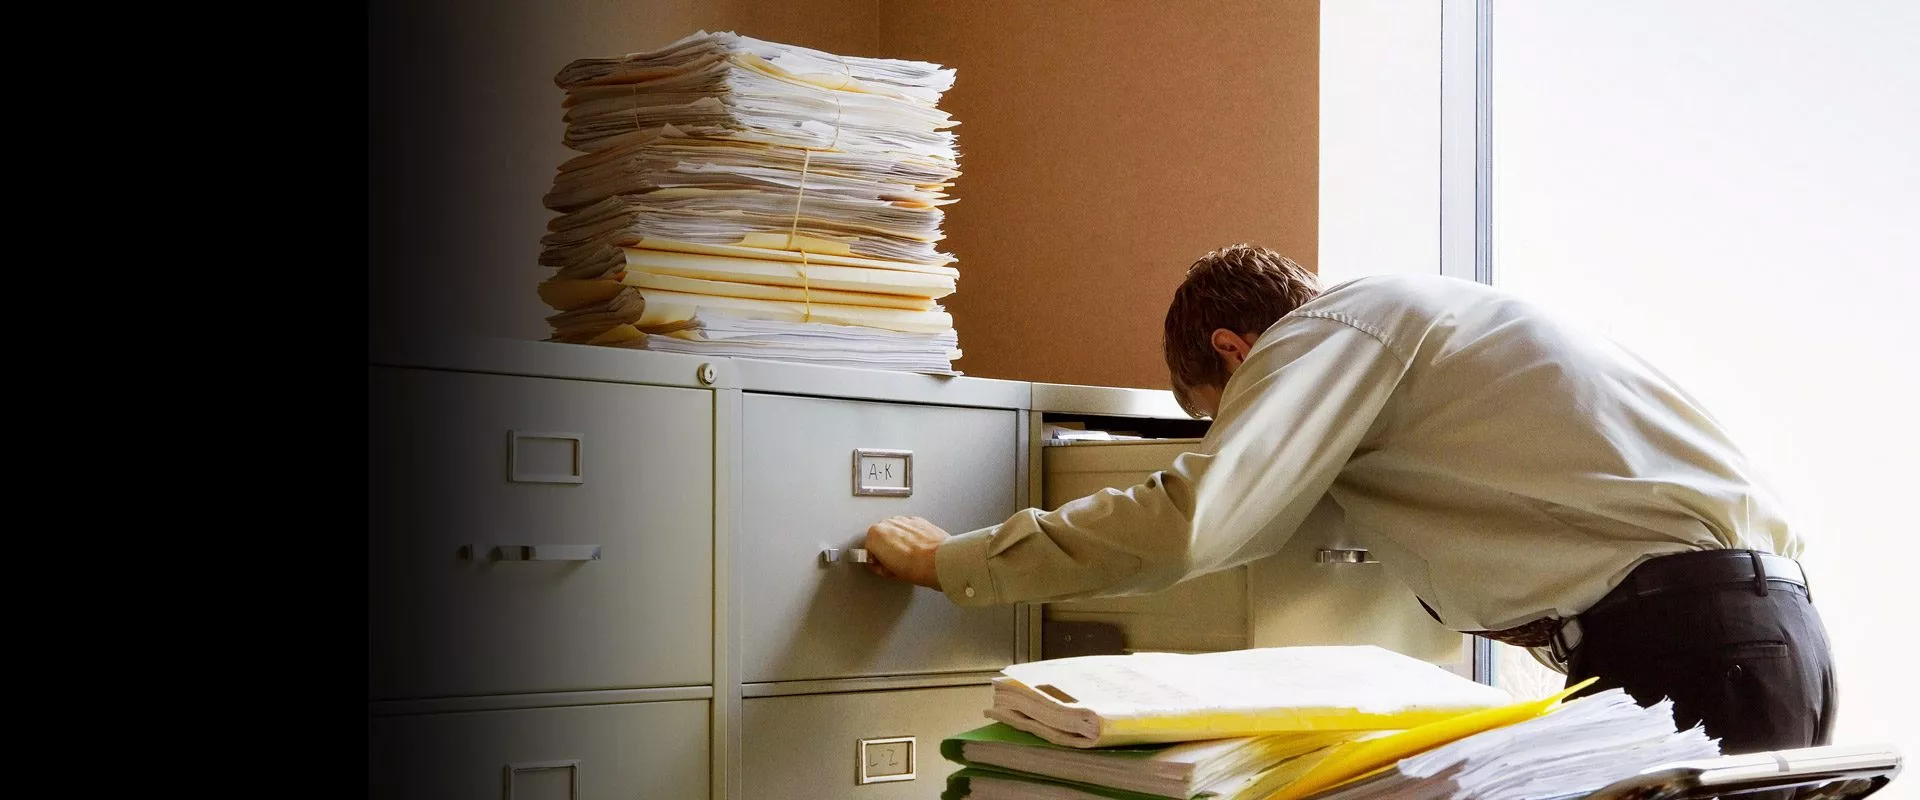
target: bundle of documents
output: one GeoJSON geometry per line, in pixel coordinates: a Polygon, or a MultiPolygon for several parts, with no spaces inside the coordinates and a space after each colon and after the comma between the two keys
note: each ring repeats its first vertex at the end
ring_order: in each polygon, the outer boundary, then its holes
{"type": "Polygon", "coordinates": [[[938,332],[910,333],[863,326],[772,321],[730,316],[723,309],[708,309],[696,313],[685,328],[649,337],[647,347],[652,350],[717,356],[796,361],[861,368],[873,368],[935,373],[950,369],[950,360],[957,357],[957,335],[950,329],[938,332]]]}
{"type": "Polygon", "coordinates": [[[1651,768],[1676,762],[1721,756],[1719,745],[1697,726],[1681,732],[1675,729],[1671,701],[1665,700],[1644,708],[1622,690],[1612,689],[1567,702],[1543,716],[1479,733],[1403,759],[1386,770],[1328,792],[1316,793],[1315,800],[1365,800],[1373,798],[1471,798],[1489,800],[1580,797],[1651,768]]]}
{"type": "Polygon", "coordinates": [[[1000,694],[986,714],[994,723],[950,737],[941,744],[941,755],[961,767],[949,776],[943,800],[1357,800],[1361,798],[1571,798],[1666,762],[1718,756],[1718,746],[1698,728],[1677,732],[1667,702],[1644,709],[1618,689],[1566,702],[1584,683],[1542,699],[1515,702],[1505,693],[1400,654],[1373,647],[1293,647],[1189,655],[1145,654],[1060,659],[1010,666],[995,688],[1019,685],[1050,699],[1039,702],[1023,691],[1000,694]],[[1079,708],[1106,724],[1103,737],[1061,736],[1026,713],[1049,704],[1079,708]]]}
{"type": "Polygon", "coordinates": [[[1101,747],[1312,730],[1372,730],[1406,728],[1512,702],[1506,691],[1472,681],[1430,663],[1383,648],[1363,645],[1282,647],[1195,654],[1153,653],[1046,660],[1008,666],[996,681],[988,717],[1056,744],[1074,747],[1101,747]]]}
{"type": "Polygon", "coordinates": [[[543,203],[559,215],[550,221],[540,260],[554,272],[540,287],[556,341],[950,374],[959,353],[950,315],[936,302],[957,290],[954,258],[938,250],[948,190],[959,173],[952,119],[938,105],[955,72],[927,62],[840,56],[733,34],[701,31],[656,51],[572,62],[554,78],[565,93],[565,144],[581,153],[562,164],[543,203]]]}
{"type": "Polygon", "coordinates": [[[996,723],[945,739],[941,750],[943,757],[965,767],[949,777],[948,798],[1059,798],[1077,800],[1096,798],[1219,798],[1223,800],[1253,800],[1275,791],[1313,762],[1307,756],[1328,752],[1332,746],[1357,739],[1358,732],[1328,731],[1091,749],[1066,748],[996,723]]]}

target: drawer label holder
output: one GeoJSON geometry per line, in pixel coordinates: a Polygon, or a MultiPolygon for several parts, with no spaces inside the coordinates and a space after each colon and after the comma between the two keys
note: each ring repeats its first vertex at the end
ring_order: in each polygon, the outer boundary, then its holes
{"type": "Polygon", "coordinates": [[[896,737],[862,739],[858,741],[858,776],[856,784],[861,785],[916,780],[916,767],[917,751],[916,736],[896,737]]]}
{"type": "Polygon", "coordinates": [[[905,450],[879,449],[854,449],[852,457],[852,495],[858,496],[906,497],[912,495],[912,452],[905,450]]]}

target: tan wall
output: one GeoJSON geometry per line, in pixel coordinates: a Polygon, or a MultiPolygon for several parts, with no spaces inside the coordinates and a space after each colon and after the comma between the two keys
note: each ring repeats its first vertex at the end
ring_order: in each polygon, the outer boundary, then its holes
{"type": "Polygon", "coordinates": [[[947,224],[949,250],[959,257],[959,292],[948,300],[966,356],[956,364],[970,375],[1056,382],[1166,388],[1159,333],[1167,303],[1186,266],[1211,248],[1247,240],[1281,249],[1310,268],[1315,262],[1317,194],[1318,3],[1300,1],[1142,2],[971,0],[967,2],[913,4],[916,13],[891,13],[882,20],[882,39],[906,54],[956,67],[957,83],[944,104],[960,121],[961,170],[947,224]]]}
{"type": "Polygon", "coordinates": [[[963,277],[949,301],[966,355],[956,366],[974,376],[1164,388],[1158,333],[1166,302],[1186,265],[1210,248],[1250,240],[1281,248],[1309,267],[1315,263],[1319,3],[1306,0],[1191,2],[797,0],[793,2],[409,0],[373,6],[371,258],[374,316],[453,332],[540,338],[548,331],[533,287],[546,273],[536,260],[548,213],[539,203],[566,151],[553,74],[570,59],[650,49],[704,26],[855,55],[925,58],[957,68],[958,81],[945,104],[958,118],[963,171],[945,229],[963,277]]]}

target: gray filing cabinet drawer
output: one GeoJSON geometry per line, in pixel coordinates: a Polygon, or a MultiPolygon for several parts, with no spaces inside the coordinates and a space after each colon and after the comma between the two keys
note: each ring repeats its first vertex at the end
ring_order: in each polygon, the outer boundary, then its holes
{"type": "Polygon", "coordinates": [[[399,368],[373,368],[370,377],[370,696],[379,699],[712,684],[712,393],[702,390],[399,368]]]}
{"type": "Polygon", "coordinates": [[[742,703],[742,797],[790,800],[938,800],[949,774],[959,768],[939,755],[941,739],[990,723],[982,714],[992,704],[989,685],[944,688],[744,699],[742,703]],[[863,768],[870,783],[861,783],[863,768]]]}
{"type": "Polygon", "coordinates": [[[954,533],[999,523],[1016,511],[1019,417],[1016,411],[877,403],[749,393],[743,397],[743,482],[735,560],[739,587],[743,681],[748,683],[939,672],[999,670],[1014,660],[1017,629],[1012,607],[961,609],[939,593],[874,576],[845,557],[846,550],[863,547],[866,528],[891,515],[921,516],[954,533]],[[855,494],[856,450],[910,452],[911,495],[898,495],[910,466],[897,456],[870,458],[862,485],[879,493],[855,494]],[[829,563],[822,553],[832,547],[844,557],[829,563]]]}
{"type": "Polygon", "coordinates": [[[709,701],[696,700],[382,717],[370,720],[370,799],[375,800],[624,800],[653,799],[692,800],[709,796],[709,701]]]}

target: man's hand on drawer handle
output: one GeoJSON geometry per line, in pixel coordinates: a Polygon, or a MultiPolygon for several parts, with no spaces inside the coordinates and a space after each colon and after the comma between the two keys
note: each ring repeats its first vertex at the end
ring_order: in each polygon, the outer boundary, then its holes
{"type": "Polygon", "coordinates": [[[872,526],[867,531],[865,546],[871,558],[866,566],[877,575],[904,580],[920,586],[940,590],[934,553],[949,534],[923,518],[894,516],[872,526]]]}

